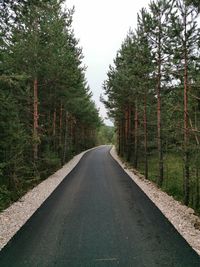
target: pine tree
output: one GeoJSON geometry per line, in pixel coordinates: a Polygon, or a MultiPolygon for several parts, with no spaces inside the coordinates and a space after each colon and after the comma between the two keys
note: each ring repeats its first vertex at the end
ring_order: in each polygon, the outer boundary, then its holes
{"type": "Polygon", "coordinates": [[[162,105],[161,102],[162,88],[164,76],[165,68],[165,59],[166,61],[165,53],[166,55],[165,49],[168,45],[170,41],[167,34],[168,29],[167,25],[170,14],[173,8],[173,1],[165,0],[158,0],[156,1],[152,1],[149,6],[150,8],[150,14],[146,13],[146,23],[145,28],[148,35],[149,43],[151,47],[153,58],[154,56],[154,63],[156,67],[155,73],[155,77],[157,82],[156,89],[156,93],[155,93],[157,100],[157,138],[158,152],[159,164],[158,181],[159,186],[162,186],[164,177],[163,148],[162,117],[162,113],[161,109],[162,105]]]}
{"type": "Polygon", "coordinates": [[[5,102],[0,109],[0,115],[1,119],[0,128],[1,137],[0,142],[0,149],[2,153],[0,160],[0,191],[2,185],[6,187],[5,192],[14,196],[17,185],[19,194],[57,169],[76,153],[95,145],[97,141],[96,136],[101,123],[100,119],[85,78],[85,68],[82,63],[83,55],[73,32],[72,26],[73,9],[63,9],[63,1],[52,0],[44,1],[16,1],[0,2],[1,18],[0,22],[1,34],[1,45],[0,100],[5,102]],[[10,114],[6,111],[10,110],[10,114]]]}
{"type": "Polygon", "coordinates": [[[184,153],[184,196],[185,194],[184,200],[185,204],[189,205],[190,185],[190,135],[190,129],[189,122],[190,118],[189,109],[190,111],[188,96],[189,88],[191,83],[193,79],[191,71],[196,64],[196,57],[195,55],[198,50],[197,46],[199,38],[199,32],[197,28],[197,23],[196,19],[198,15],[197,10],[193,7],[187,4],[187,1],[183,0],[184,1],[176,0],[176,7],[177,11],[176,15],[173,19],[173,29],[171,33],[172,35],[173,41],[172,45],[173,49],[173,61],[178,67],[175,73],[178,80],[183,87],[184,95],[183,93],[184,101],[184,121],[183,119],[184,137],[183,147],[184,153]]]}

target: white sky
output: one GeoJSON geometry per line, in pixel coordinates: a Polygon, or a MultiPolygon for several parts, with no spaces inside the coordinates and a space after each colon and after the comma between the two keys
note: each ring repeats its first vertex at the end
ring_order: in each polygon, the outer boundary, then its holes
{"type": "MultiPolygon", "coordinates": [[[[106,74],[108,70],[109,64],[112,64],[117,52],[120,47],[122,42],[126,36],[128,31],[130,28],[135,29],[137,25],[137,14],[142,7],[147,7],[150,0],[102,0],[98,1],[92,0],[66,0],[66,6],[70,8],[75,5],[75,13],[73,17],[73,26],[76,38],[80,39],[79,45],[83,48],[84,60],[84,64],[88,67],[86,73],[86,77],[91,90],[93,93],[93,98],[98,108],[100,108],[100,115],[105,119],[106,115],[106,111],[104,105],[99,101],[100,94],[103,94],[102,86],[103,82],[106,78],[106,74]]],[[[106,124],[110,125],[110,120],[104,120],[106,124]]]]}

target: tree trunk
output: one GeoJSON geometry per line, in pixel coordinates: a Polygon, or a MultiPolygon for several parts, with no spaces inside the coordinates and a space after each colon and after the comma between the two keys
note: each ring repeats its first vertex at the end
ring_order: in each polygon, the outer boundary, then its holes
{"type": "Polygon", "coordinates": [[[124,119],[122,119],[121,122],[121,155],[123,158],[124,154],[124,135],[125,137],[124,132],[124,119]]]}
{"type": "Polygon", "coordinates": [[[53,118],[53,143],[54,151],[56,151],[56,116],[57,116],[56,112],[56,108],[54,109],[53,118]]]}
{"type": "Polygon", "coordinates": [[[34,80],[34,110],[33,114],[34,112],[33,132],[33,141],[34,139],[33,148],[33,157],[34,161],[37,161],[38,157],[38,137],[39,139],[38,134],[38,81],[36,77],[34,80]]]}
{"type": "Polygon", "coordinates": [[[137,99],[135,102],[135,117],[134,122],[135,120],[134,139],[135,139],[134,142],[135,149],[134,150],[134,167],[137,168],[138,164],[138,114],[137,99]]]}
{"type": "Polygon", "coordinates": [[[147,145],[147,97],[145,92],[144,99],[144,142],[145,158],[145,178],[148,179],[148,156],[147,152],[148,154],[147,145]]]}
{"type": "Polygon", "coordinates": [[[200,193],[199,182],[200,184],[199,177],[199,170],[197,165],[196,168],[196,193],[195,206],[197,210],[200,204],[200,193]]]}
{"type": "Polygon", "coordinates": [[[127,160],[130,161],[131,157],[131,108],[129,104],[128,111],[128,147],[127,156],[127,160]]]}
{"type": "Polygon", "coordinates": [[[67,148],[68,134],[68,119],[67,121],[68,117],[68,113],[66,112],[65,124],[65,128],[64,143],[63,158],[63,165],[66,161],[67,148]]]}
{"type": "Polygon", "coordinates": [[[185,205],[188,205],[189,203],[189,186],[190,188],[189,181],[190,176],[189,171],[189,140],[188,121],[188,65],[187,46],[187,15],[186,13],[187,11],[185,6],[184,25],[184,32],[185,37],[184,44],[184,201],[185,205]]]}
{"type": "Polygon", "coordinates": [[[63,113],[62,102],[60,105],[60,111],[59,126],[59,146],[61,149],[62,145],[62,119],[63,113]]]}
{"type": "Polygon", "coordinates": [[[127,107],[125,110],[125,155],[127,160],[128,156],[128,151],[129,149],[128,144],[129,146],[128,141],[129,127],[128,123],[129,123],[128,115],[129,117],[128,112],[129,112],[127,107]]]}
{"type": "Polygon", "coordinates": [[[162,186],[164,177],[163,170],[163,157],[162,142],[161,123],[161,36],[159,36],[158,53],[158,65],[157,90],[157,133],[158,141],[157,139],[158,144],[158,148],[159,166],[158,181],[157,181],[159,186],[162,186]]]}
{"type": "Polygon", "coordinates": [[[118,153],[120,156],[121,152],[121,125],[119,121],[118,124],[118,128],[117,126],[118,132],[118,153]]]}
{"type": "Polygon", "coordinates": [[[56,132],[56,108],[54,109],[53,118],[53,135],[55,138],[56,132]]]}

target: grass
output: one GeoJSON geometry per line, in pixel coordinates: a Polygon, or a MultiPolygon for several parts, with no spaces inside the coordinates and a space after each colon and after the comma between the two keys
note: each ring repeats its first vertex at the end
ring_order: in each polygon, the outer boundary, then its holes
{"type": "MultiPolygon", "coordinates": [[[[175,153],[169,153],[164,156],[164,180],[163,184],[162,189],[170,195],[171,195],[176,199],[182,201],[183,199],[183,164],[181,156],[175,153]]],[[[156,183],[157,182],[158,172],[158,159],[156,154],[152,154],[148,159],[149,176],[149,180],[150,180],[156,183]]],[[[143,174],[144,174],[144,163],[140,162],[138,170],[143,174]]]]}
{"type": "MultiPolygon", "coordinates": [[[[183,183],[183,172],[184,168],[183,161],[181,155],[175,152],[171,152],[164,155],[164,179],[162,187],[162,190],[172,196],[177,200],[183,202],[184,198],[183,183]]],[[[191,163],[195,161],[191,157],[190,174],[190,201],[189,206],[193,208],[199,215],[200,211],[200,197],[197,191],[197,180],[195,176],[195,172],[196,170],[195,165],[191,163]]],[[[158,174],[158,159],[156,154],[152,154],[148,159],[149,175],[149,180],[150,180],[156,183],[158,174]]],[[[139,163],[138,171],[144,174],[144,161],[139,163]]]]}
{"type": "Polygon", "coordinates": [[[164,178],[165,176],[164,182],[162,187],[164,191],[165,191],[169,194],[174,196],[177,200],[183,200],[184,195],[183,188],[183,163],[182,159],[180,155],[170,153],[166,155],[164,159],[164,178]]]}

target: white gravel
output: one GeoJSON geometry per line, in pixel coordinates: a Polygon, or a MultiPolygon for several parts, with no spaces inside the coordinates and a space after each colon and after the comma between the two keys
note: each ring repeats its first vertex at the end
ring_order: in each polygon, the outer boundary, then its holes
{"type": "Polygon", "coordinates": [[[159,189],[154,183],[147,180],[141,175],[133,169],[129,167],[124,163],[121,160],[117,154],[115,149],[113,146],[110,153],[115,160],[119,163],[124,170],[131,178],[143,191],[152,201],[160,210],[165,216],[173,225],[194,250],[200,255],[200,218],[194,215],[194,210],[184,205],[177,201],[171,196],[164,192],[159,189]]]}
{"type": "Polygon", "coordinates": [[[88,150],[83,152],[76,156],[66,164],[59,170],[38,185],[27,193],[19,200],[13,204],[7,209],[0,213],[0,251],[8,242],[25,223],[41,205],[55,189],[62,181],[72,170],[78,163],[82,157],[88,150]]]}
{"type": "MultiPolygon", "coordinates": [[[[18,201],[13,204],[7,209],[0,213],[0,251],[7,243],[25,223],[62,181],[78,163],[82,157],[87,151],[85,151],[76,156],[59,170],[26,194],[18,201]]],[[[119,158],[114,147],[113,147],[110,152],[112,156],[122,167],[125,171],[144,192],[155,204],[191,246],[200,256],[200,218],[194,215],[194,210],[183,205],[168,195],[157,188],[155,184],[149,181],[145,180],[143,176],[134,174],[135,170],[128,168],[119,158]]]]}

